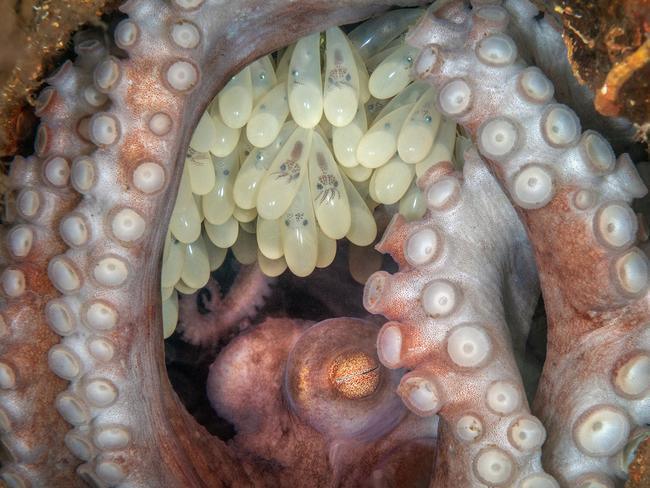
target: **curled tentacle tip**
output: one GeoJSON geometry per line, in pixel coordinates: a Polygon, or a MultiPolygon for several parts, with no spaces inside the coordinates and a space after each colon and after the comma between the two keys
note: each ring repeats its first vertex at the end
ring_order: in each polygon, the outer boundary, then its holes
{"type": "Polygon", "coordinates": [[[398,213],[393,216],[388,224],[384,233],[380,241],[375,245],[375,249],[381,253],[390,255],[400,266],[406,263],[403,252],[403,240],[409,226],[407,220],[400,214],[398,213]]]}

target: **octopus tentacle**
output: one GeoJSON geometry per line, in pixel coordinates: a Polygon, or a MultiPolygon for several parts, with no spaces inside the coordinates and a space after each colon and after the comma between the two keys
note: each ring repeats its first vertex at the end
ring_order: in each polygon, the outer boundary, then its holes
{"type": "MultiPolygon", "coordinates": [[[[61,451],[46,461],[51,468],[59,455],[66,460],[70,454],[59,447],[64,433],[56,431],[60,422],[46,406],[56,404],[60,415],[74,427],[66,435],[66,444],[83,463],[76,470],[83,479],[95,485],[164,486],[220,486],[237,482],[265,484],[248,461],[237,462],[225,444],[209,436],[182,408],[164,373],[160,313],[159,256],[191,129],[205,106],[225,79],[248,61],[318,27],[340,24],[369,16],[393,2],[339,1],[323,5],[314,1],[297,3],[278,0],[259,5],[255,2],[240,2],[236,10],[226,3],[179,0],[170,3],[129,1],[121,9],[130,16],[115,29],[115,42],[129,57],[105,56],[93,71],[94,95],[106,94],[108,102],[76,127],[84,140],[59,124],[55,133],[45,122],[38,131],[36,153],[43,158],[65,144],[64,157],[75,161],[70,173],[74,188],[83,195],[78,205],[52,201],[58,194],[36,179],[40,172],[19,170],[25,165],[16,164],[19,209],[50,232],[58,219],[72,224],[59,229],[66,246],[55,235],[32,244],[42,259],[12,260],[1,281],[9,304],[4,314],[12,335],[28,319],[31,338],[51,334],[43,320],[45,307],[62,336],[60,344],[52,337],[39,341],[38,348],[49,348],[51,370],[71,383],[53,400],[64,384],[45,371],[47,353],[23,342],[21,353],[8,347],[17,370],[7,364],[4,370],[9,386],[20,389],[24,378],[38,377],[27,386],[30,397],[39,399],[38,410],[46,411],[47,444],[40,444],[40,452],[61,451]],[[267,16],[279,19],[263,30],[256,21],[267,16]],[[66,335],[65,326],[75,327],[74,333],[66,335]],[[47,282],[48,276],[58,294],[47,282]]],[[[25,466],[36,457],[26,451],[18,458],[24,464],[6,473],[6,480],[32,479],[55,480],[46,474],[29,474],[25,466]]],[[[65,111],[88,110],[79,93],[67,92],[65,111]]],[[[77,481],[70,471],[58,470],[62,485],[71,486],[77,481]]],[[[17,406],[9,416],[20,420],[23,410],[17,406]]],[[[67,64],[59,78],[66,80],[67,64]]],[[[46,179],[58,173],[43,172],[46,179]]]]}
{"type": "Polygon", "coordinates": [[[74,63],[68,61],[48,80],[49,86],[42,90],[36,105],[36,114],[42,119],[37,134],[36,155],[25,159],[18,156],[12,163],[10,178],[12,188],[16,191],[17,223],[6,235],[6,253],[11,263],[0,279],[6,300],[2,313],[2,390],[1,406],[3,458],[2,479],[11,486],[61,484],[80,487],[81,481],[74,479],[73,471],[77,461],[64,446],[64,436],[69,427],[53,407],[62,404],[63,399],[56,396],[64,389],[65,379],[53,377],[50,370],[59,371],[63,350],[57,349],[59,335],[73,334],[76,324],[65,305],[57,299],[58,293],[43,273],[52,257],[64,251],[70,234],[84,231],[79,222],[71,226],[71,220],[63,219],[79,201],[79,195],[70,186],[71,169],[80,165],[93,147],[85,137],[84,129],[91,115],[106,103],[106,98],[93,87],[92,70],[106,52],[106,47],[96,39],[86,39],[74,44],[78,57],[74,63]],[[42,442],[45,438],[53,439],[49,445],[42,442]]]}
{"type": "Polygon", "coordinates": [[[208,347],[215,346],[223,336],[236,326],[242,329],[246,327],[249,319],[253,318],[257,311],[263,304],[270,291],[270,286],[275,280],[266,276],[261,270],[257,264],[243,266],[225,297],[221,297],[219,285],[215,279],[211,278],[206,287],[212,296],[208,306],[209,314],[201,315],[197,310],[197,293],[180,300],[179,307],[179,315],[180,319],[178,327],[184,340],[194,345],[208,347]]]}
{"type": "Polygon", "coordinates": [[[438,413],[442,419],[440,436],[448,447],[439,449],[433,486],[510,486],[542,480],[554,483],[541,469],[541,448],[546,433],[540,421],[530,415],[506,320],[505,306],[517,301],[529,304],[514,327],[529,323],[535,302],[507,296],[502,286],[510,272],[518,276],[522,287],[514,292],[518,295],[538,296],[531,248],[527,244],[524,229],[506,198],[474,149],[465,153],[464,176],[454,172],[450,164],[437,165],[418,181],[426,195],[429,210],[423,221],[408,224],[399,216],[393,219],[377,249],[390,253],[400,266],[400,271],[393,275],[381,271],[369,278],[364,295],[364,303],[369,312],[382,314],[392,321],[384,325],[377,340],[379,356],[387,367],[407,367],[411,369],[401,380],[398,392],[407,406],[419,415],[428,416],[438,413]]]}
{"type": "Polygon", "coordinates": [[[631,431],[650,423],[650,335],[647,327],[649,312],[648,287],[649,267],[646,255],[634,246],[637,240],[637,218],[628,205],[632,198],[642,197],[647,191],[627,154],[616,158],[608,142],[594,130],[581,133],[580,121],[569,107],[555,103],[553,85],[539,69],[525,66],[507,32],[508,12],[495,4],[473,10],[464,45],[441,42],[437,31],[445,28],[446,20],[437,20],[435,11],[429,12],[427,22],[420,25],[410,39],[423,49],[417,64],[418,73],[439,87],[439,107],[467,128],[521,216],[534,248],[549,322],[547,359],[534,407],[550,433],[544,452],[544,465],[563,485],[589,482],[612,487],[616,477],[625,477],[626,466],[617,467],[617,457],[628,441],[631,431]]]}

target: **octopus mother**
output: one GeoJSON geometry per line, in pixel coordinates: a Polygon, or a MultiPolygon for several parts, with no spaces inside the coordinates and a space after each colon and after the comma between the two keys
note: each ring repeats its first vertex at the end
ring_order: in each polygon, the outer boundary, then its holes
{"type": "MultiPolygon", "coordinates": [[[[609,487],[619,483],[629,451],[646,435],[650,417],[647,258],[635,245],[639,225],[626,202],[647,192],[628,156],[615,157],[605,139],[590,130],[580,135],[580,121],[570,109],[554,102],[551,82],[538,70],[526,67],[513,40],[531,25],[537,12],[522,3],[500,7],[494,2],[449,2],[427,14],[409,38],[423,50],[415,65],[418,73],[439,87],[438,108],[465,126],[519,214],[532,245],[549,316],[549,350],[535,410],[542,422],[528,414],[507,331],[530,313],[530,298],[516,289],[532,275],[521,225],[508,205],[485,205],[485,194],[498,195],[496,184],[477,155],[469,155],[464,180],[447,165],[434,169],[422,179],[430,210],[422,222],[407,224],[396,217],[379,247],[395,258],[401,270],[392,277],[383,272],[370,278],[363,301],[368,309],[393,319],[378,332],[378,356],[387,368],[410,368],[409,374],[397,374],[399,392],[407,407],[424,417],[440,412],[441,421],[433,486],[609,487]],[[548,431],[541,471],[540,447],[546,435],[548,431]],[[471,231],[463,232],[462,223],[474,220],[471,231]]],[[[382,8],[380,2],[240,2],[236,11],[221,1],[176,0],[170,4],[132,0],[121,8],[129,16],[116,31],[115,43],[129,54],[127,59],[110,57],[98,42],[80,43],[76,64],[66,63],[41,94],[37,111],[41,119],[33,157],[13,161],[12,176],[20,222],[6,236],[11,262],[0,279],[6,297],[0,369],[2,439],[10,461],[3,466],[2,479],[11,486],[76,486],[84,480],[99,486],[261,486],[277,484],[269,469],[208,435],[183,409],[165,377],[160,323],[158,262],[166,223],[157,216],[169,215],[190,133],[204,106],[228,76],[265,51],[276,48],[316,28],[358,20],[382,8]]],[[[309,360],[315,352],[297,340],[292,361],[309,360]]],[[[367,351],[356,359],[372,365],[372,354],[367,351]]],[[[335,458],[336,445],[328,444],[329,459],[335,458]]]]}

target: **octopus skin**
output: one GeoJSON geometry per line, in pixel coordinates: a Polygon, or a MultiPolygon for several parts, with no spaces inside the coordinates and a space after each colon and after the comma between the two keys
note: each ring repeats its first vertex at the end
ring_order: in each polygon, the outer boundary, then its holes
{"type": "Polygon", "coordinates": [[[220,339],[234,327],[245,328],[245,322],[255,316],[258,308],[262,306],[274,280],[264,275],[257,264],[243,267],[238,274],[231,288],[226,295],[222,297],[218,282],[212,278],[206,287],[210,296],[207,313],[202,315],[196,306],[198,293],[180,300],[179,316],[183,318],[179,325],[183,340],[191,344],[207,347],[213,347],[217,345],[220,339]]]}
{"type": "Polygon", "coordinates": [[[180,2],[171,4],[131,2],[121,8],[130,17],[116,28],[115,43],[130,55],[126,60],[104,55],[100,61],[80,48],[77,68],[66,62],[40,97],[38,113],[41,117],[34,158],[14,160],[11,182],[18,192],[17,206],[22,225],[8,233],[10,262],[1,279],[7,303],[2,315],[7,328],[3,367],[8,395],[3,407],[4,443],[12,461],[3,465],[3,481],[18,486],[72,486],[81,478],[94,485],[152,486],[220,486],[237,482],[241,485],[270,483],[245,462],[238,462],[223,443],[214,439],[183,410],[164,373],[159,306],[158,260],[149,257],[160,255],[166,219],[158,220],[159,215],[169,215],[180,172],[180,155],[205,104],[225,79],[262,50],[276,48],[314,28],[362,19],[384,8],[379,2],[330,2],[327,6],[305,1],[298,7],[285,2],[241,3],[237,12],[222,3],[180,2]],[[255,20],[267,16],[280,19],[264,33],[255,20]],[[39,338],[36,348],[19,339],[25,337],[39,338]],[[47,172],[52,159],[59,167],[47,172]],[[134,309],[119,304],[138,303],[134,309]],[[83,463],[71,460],[70,452],[83,463]]]}
{"type": "MultiPolygon", "coordinates": [[[[191,131],[211,97],[227,78],[256,57],[317,28],[359,20],[390,5],[382,1],[239,2],[236,9],[224,1],[178,0],[169,3],[132,0],[121,8],[129,16],[115,30],[115,42],[129,57],[108,56],[113,50],[94,40],[79,43],[75,63],[65,63],[40,96],[37,113],[41,118],[34,157],[14,159],[11,177],[20,223],[7,232],[8,265],[0,279],[5,298],[0,369],[2,444],[10,462],[3,464],[1,477],[8,486],[98,486],[275,486],[282,477],[208,434],[183,408],[167,380],[163,364],[158,265],[164,236],[191,131]]],[[[476,60],[483,36],[506,30],[507,12],[491,5],[469,12],[465,3],[453,2],[442,11],[430,13],[410,39],[424,49],[416,68],[439,87],[442,111],[458,119],[478,141],[479,150],[517,208],[534,250],[549,317],[549,352],[535,410],[549,433],[543,456],[544,467],[564,487],[598,478],[611,487],[617,475],[615,453],[593,451],[604,439],[588,431],[597,423],[618,435],[613,443],[620,452],[622,435],[648,423],[648,357],[646,259],[633,245],[637,228],[624,203],[646,191],[628,158],[612,163],[605,142],[586,150],[588,133],[578,143],[579,121],[562,106],[548,106],[550,86],[539,72],[515,58],[505,64],[476,60]],[[518,144],[505,154],[493,155],[484,125],[497,116],[514,126],[518,144]],[[456,97],[445,98],[445,87],[471,95],[466,112],[452,113],[456,97]],[[542,134],[552,109],[561,110],[559,134],[542,134]],[[552,188],[550,198],[520,193],[522,180],[530,187],[552,188]],[[536,81],[527,91],[517,84],[526,72],[536,81]],[[524,136],[533,165],[521,158],[524,136]],[[561,140],[568,127],[577,127],[575,137],[561,140]],[[611,217],[617,232],[608,231],[611,217]]],[[[525,251],[515,273],[501,268],[508,262],[508,237],[522,236],[512,215],[502,207],[498,208],[508,218],[487,220],[513,234],[497,236],[487,231],[475,238],[486,245],[471,249],[466,265],[487,259],[491,275],[479,278],[468,290],[494,298],[470,311],[476,319],[490,321],[489,342],[498,353],[493,364],[484,366],[468,399],[452,395],[453,379],[471,376],[447,358],[445,339],[425,340],[424,332],[447,322],[428,318],[418,309],[403,310],[406,302],[417,299],[414,289],[441,271],[435,266],[418,269],[403,252],[407,228],[440,225],[433,209],[420,224],[393,225],[381,245],[403,265],[395,280],[415,272],[418,283],[401,285],[385,313],[404,321],[405,362],[416,369],[404,377],[399,392],[412,409],[412,382],[440,395],[440,404],[418,414],[441,413],[440,444],[460,446],[460,456],[439,450],[433,486],[486,486],[481,455],[499,453],[500,469],[516,465],[502,487],[516,480],[531,486],[558,486],[540,470],[539,447],[519,450],[507,434],[521,414],[539,433],[539,422],[528,415],[514,353],[527,327],[532,299],[516,292],[517,279],[535,288],[525,251]],[[488,417],[487,429],[476,445],[454,438],[451,418],[470,406],[488,417]],[[504,416],[482,404],[499,372],[517,394],[517,409],[504,416]],[[521,314],[504,311],[504,301],[521,314]]],[[[481,163],[472,157],[457,206],[467,214],[482,189],[468,190],[471,179],[490,181],[481,163]]],[[[379,340],[379,356],[390,367],[400,366],[383,350],[394,324],[385,326],[379,340]]],[[[422,184],[432,185],[443,176],[459,182],[460,176],[442,168],[422,184]]],[[[515,44],[502,36],[493,51],[498,57],[515,44]]],[[[461,242],[447,224],[443,242],[461,242]]]]}
{"type": "Polygon", "coordinates": [[[237,433],[230,446],[242,455],[276,467],[281,486],[426,486],[432,470],[431,456],[436,444],[437,423],[408,413],[393,393],[401,374],[380,366],[375,345],[379,326],[364,319],[337,318],[316,323],[286,319],[268,319],[235,339],[221,352],[210,368],[207,389],[212,407],[235,425],[237,433]],[[409,463],[413,469],[406,473],[402,466],[409,463]],[[303,377],[308,370],[308,381],[303,377]]]}
{"type": "Polygon", "coordinates": [[[389,252],[401,269],[393,275],[380,271],[371,276],[366,284],[363,303],[370,312],[382,314],[391,320],[383,326],[377,341],[378,353],[383,364],[390,368],[406,368],[410,371],[402,377],[398,392],[410,409],[422,416],[439,415],[441,420],[439,448],[431,486],[442,487],[519,486],[536,485],[551,478],[542,472],[540,454],[545,432],[541,422],[530,414],[513,348],[526,335],[537,298],[537,275],[524,229],[511,206],[475,150],[467,152],[462,175],[443,163],[429,170],[418,182],[425,193],[429,211],[422,221],[408,223],[400,216],[394,217],[377,249],[389,252]]]}
{"type": "Polygon", "coordinates": [[[648,192],[627,154],[617,158],[604,138],[591,130],[580,134],[580,121],[571,109],[554,101],[552,84],[538,69],[527,67],[507,33],[509,13],[500,6],[475,1],[471,13],[462,2],[453,2],[439,12],[431,11],[411,33],[409,42],[423,48],[415,70],[439,88],[439,108],[467,128],[520,215],[534,249],[549,323],[548,353],[534,408],[549,432],[544,451],[544,465],[562,486],[613,486],[624,465],[616,456],[625,447],[631,432],[646,432],[650,419],[650,368],[648,314],[648,261],[644,253],[634,246],[638,238],[638,218],[628,205],[632,199],[644,196],[648,192]]]}

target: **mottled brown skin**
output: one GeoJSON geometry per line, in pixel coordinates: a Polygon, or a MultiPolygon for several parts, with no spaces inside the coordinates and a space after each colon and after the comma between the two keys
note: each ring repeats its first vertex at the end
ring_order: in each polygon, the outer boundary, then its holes
{"type": "MultiPolygon", "coordinates": [[[[578,407],[572,402],[571,394],[579,385],[582,378],[595,376],[622,351],[628,350],[626,343],[647,323],[650,312],[647,294],[632,301],[623,298],[613,287],[608,264],[611,258],[595,241],[590,225],[579,219],[569,203],[573,188],[562,188],[550,204],[540,209],[521,212],[534,248],[544,297],[548,328],[547,354],[533,409],[540,416],[549,433],[548,443],[553,443],[553,433],[566,427],[554,428],[553,426],[569,415],[572,408],[578,407]],[[591,344],[587,353],[575,353],[575,344],[591,344]],[[557,374],[568,367],[572,369],[571,373],[557,374]]],[[[630,486],[634,486],[634,468],[637,479],[648,467],[648,459],[640,450],[636,468],[631,467],[630,486]]]]}
{"type": "MultiPolygon", "coordinates": [[[[612,264],[635,243],[620,244],[616,250],[596,236],[595,216],[599,205],[617,199],[629,199],[645,195],[644,187],[625,177],[626,169],[625,156],[620,157],[614,169],[613,161],[609,171],[618,175],[625,196],[606,196],[601,180],[581,178],[586,172],[572,169],[565,158],[559,157],[557,172],[573,172],[574,180],[567,181],[558,176],[546,202],[528,206],[533,208],[525,209],[517,205],[517,189],[513,183],[513,171],[525,164],[519,156],[533,153],[555,172],[553,150],[544,153],[546,142],[536,142],[527,136],[538,129],[538,119],[528,125],[515,114],[506,115],[524,126],[521,134],[525,144],[500,160],[487,160],[489,167],[510,197],[524,224],[535,254],[548,322],[548,345],[545,365],[533,409],[546,428],[548,435],[543,452],[543,465],[559,482],[561,486],[570,485],[580,469],[579,456],[587,455],[577,432],[578,416],[589,406],[600,408],[610,402],[617,405],[614,395],[617,362],[628,360],[636,348],[646,348],[636,343],[646,337],[650,305],[647,287],[642,287],[635,296],[623,293],[612,264]],[[577,189],[585,189],[604,196],[582,210],[572,202],[577,189]]],[[[458,117],[474,139],[483,124],[507,111],[499,106],[510,93],[498,89],[481,91],[484,83],[473,90],[476,98],[468,113],[458,117]]],[[[447,49],[428,64],[422,74],[440,88],[449,80],[449,66],[454,65],[454,46],[447,49]]],[[[505,70],[487,71],[495,86],[501,86],[514,75],[505,70]]],[[[436,30],[430,18],[428,24],[423,22],[424,32],[429,31],[431,40],[446,28],[446,24],[436,30]]],[[[453,76],[465,76],[476,83],[472,70],[460,66],[453,72],[453,76]]],[[[473,49],[471,30],[464,42],[473,49]]],[[[630,401],[628,407],[631,411],[635,403],[630,401]]],[[[597,470],[595,462],[588,469],[597,470]]],[[[565,147],[577,145],[577,140],[565,147]]],[[[648,420],[634,420],[643,423],[648,420]]]]}
{"type": "MultiPolygon", "coordinates": [[[[24,258],[15,263],[24,267],[26,284],[30,290],[18,301],[4,301],[9,303],[3,307],[2,319],[7,328],[3,327],[3,355],[13,358],[13,364],[19,372],[15,394],[19,400],[16,405],[25,409],[21,413],[26,420],[10,425],[11,433],[3,442],[2,461],[5,466],[13,462],[20,462],[26,465],[26,469],[39,468],[42,464],[59,467],[50,473],[49,478],[53,485],[81,486],[80,480],[70,478],[70,474],[79,463],[64,446],[63,437],[69,428],[53,407],[56,396],[65,389],[67,383],[49,373],[46,359],[49,348],[59,342],[59,337],[47,326],[42,310],[47,301],[59,295],[43,271],[51,257],[64,251],[67,246],[59,239],[45,230],[58,226],[59,219],[74,208],[79,200],[79,195],[63,191],[51,190],[44,194],[47,204],[37,215],[36,223],[44,226],[36,234],[42,245],[36,247],[24,258]],[[43,443],[46,438],[51,439],[51,443],[43,443]]],[[[53,95],[46,106],[37,105],[37,112],[48,124],[48,135],[40,138],[42,144],[37,148],[45,155],[55,154],[70,157],[71,148],[78,147],[84,149],[89,146],[81,141],[75,130],[77,119],[85,114],[83,108],[70,107],[72,98],[69,89],[53,95]]],[[[34,182],[34,160],[15,159],[10,174],[10,186],[15,187],[26,182],[34,182]]],[[[51,79],[55,85],[64,72],[73,69],[69,62],[51,79]]],[[[8,257],[9,253],[3,241],[2,255],[8,257]]]]}
{"type": "MultiPolygon", "coordinates": [[[[157,260],[149,257],[160,255],[162,229],[157,229],[145,241],[137,257],[147,261],[143,269],[144,279],[133,301],[146,304],[129,321],[127,334],[115,338],[117,343],[136,343],[142,345],[137,351],[130,351],[129,364],[138,371],[138,377],[153,400],[147,411],[156,428],[150,440],[161,461],[162,478],[168,486],[202,486],[245,485],[253,482],[264,487],[264,483],[273,484],[276,480],[266,478],[262,481],[260,473],[245,461],[234,459],[234,455],[221,443],[215,441],[185,413],[165,378],[160,327],[157,260]]],[[[278,47],[315,28],[358,19],[376,10],[373,6],[357,10],[339,10],[333,16],[328,3],[302,2],[297,5],[271,6],[259,16],[277,19],[281,22],[258,24],[259,18],[250,19],[250,24],[242,23],[241,38],[233,45],[232,40],[223,38],[218,43],[221,47],[215,54],[213,65],[204,68],[208,78],[207,88],[192,97],[185,113],[173,113],[175,122],[182,123],[184,136],[174,143],[185,148],[192,127],[207,102],[228,77],[253,58],[278,47]]],[[[133,106],[133,113],[142,117],[163,100],[151,89],[156,87],[146,75],[148,66],[143,63],[140,77],[133,75],[134,86],[128,100],[142,102],[133,106]]],[[[120,169],[127,172],[139,157],[146,156],[148,148],[133,139],[131,146],[119,153],[120,169]]],[[[176,185],[171,185],[157,204],[158,215],[169,216],[176,185]]],[[[31,292],[33,281],[44,280],[41,262],[35,270],[35,280],[27,273],[31,292]]],[[[58,385],[50,380],[47,387],[34,384],[34,388],[41,388],[46,392],[58,385]]],[[[184,151],[175,146],[166,148],[178,155],[179,162],[184,151]]],[[[28,310],[38,310],[42,303],[27,304],[28,310]]],[[[177,164],[175,178],[177,182],[181,164],[177,164]]],[[[44,354],[40,354],[38,367],[42,367],[44,354]]],[[[58,465],[62,477],[69,473],[58,465]]],[[[50,333],[47,340],[54,340],[50,333]]],[[[46,373],[43,378],[52,378],[46,373]]]]}
{"type": "MultiPolygon", "coordinates": [[[[165,419],[165,428],[156,429],[154,445],[162,446],[159,451],[168,466],[171,486],[220,486],[234,482],[255,482],[262,486],[276,483],[268,475],[235,460],[222,442],[209,436],[186,412],[171,387],[165,373],[162,340],[156,339],[160,334],[159,284],[146,284],[141,288],[149,292],[139,302],[151,304],[140,319],[149,327],[138,327],[140,338],[130,337],[129,342],[146,343],[149,350],[139,352],[143,366],[155,357],[154,363],[146,365],[149,372],[143,371],[142,378],[154,378],[155,384],[148,384],[164,403],[164,411],[151,412],[152,418],[165,419]],[[255,471],[251,480],[246,471],[255,471]],[[214,465],[222,467],[215,472],[214,465]]],[[[191,132],[203,110],[229,77],[258,57],[274,50],[318,28],[346,23],[366,17],[382,8],[355,4],[351,7],[333,11],[334,5],[309,1],[297,4],[280,2],[271,4],[257,12],[257,16],[245,20],[239,28],[239,36],[234,40],[225,38],[213,41],[218,47],[214,52],[212,65],[203,66],[202,90],[193,94],[185,105],[189,113],[179,114],[173,119],[185,128],[183,139],[175,142],[181,147],[187,146],[191,132]],[[260,18],[274,18],[274,23],[258,23],[260,18]]],[[[162,94],[157,88],[159,72],[157,66],[144,66],[133,73],[135,77],[125,98],[134,114],[152,114],[167,106],[162,94]]],[[[127,165],[146,158],[149,153],[135,133],[128,138],[133,144],[121,144],[120,161],[127,165]]],[[[160,255],[165,228],[161,225],[141,249],[156,250],[152,255],[160,255]]],[[[168,190],[175,193],[184,161],[184,151],[178,151],[175,180],[168,190]]],[[[147,259],[147,265],[152,269],[145,276],[158,277],[158,260],[147,259]]],[[[174,201],[169,197],[160,202],[165,206],[164,216],[170,215],[174,201]]]]}
{"type": "MultiPolygon", "coordinates": [[[[128,291],[135,308],[121,318],[123,326],[105,334],[116,347],[115,363],[105,365],[93,374],[117,374],[137,386],[147,400],[134,402],[134,415],[140,416],[138,439],[118,453],[110,454],[112,460],[141,483],[172,487],[229,486],[277,486],[277,480],[264,469],[236,456],[223,442],[209,435],[184,409],[169,383],[165,370],[160,312],[159,256],[162,250],[163,235],[171,212],[188,140],[199,116],[217,91],[231,75],[254,59],[314,30],[356,21],[385,9],[389,2],[347,1],[327,2],[308,1],[301,2],[272,1],[259,6],[256,2],[241,2],[242,9],[256,7],[252,14],[239,20],[237,12],[226,9],[221,21],[226,25],[237,23],[237,37],[231,38],[225,28],[210,33],[213,57],[202,69],[201,88],[187,97],[160,88],[162,67],[143,55],[124,62],[122,75],[132,80],[121,94],[123,114],[129,118],[130,131],[123,133],[118,146],[99,149],[95,154],[116,164],[118,188],[134,197],[131,203],[154,222],[153,229],[135,245],[126,246],[139,275],[137,285],[128,291]],[[165,177],[173,182],[162,192],[146,200],[130,189],[130,176],[136,164],[146,158],[169,161],[170,174],[165,177]],[[163,109],[173,120],[173,131],[168,138],[155,139],[142,131],[152,114],[163,109]]],[[[26,322],[46,336],[35,347],[29,340],[16,344],[32,357],[18,368],[20,372],[29,371],[42,381],[27,382],[30,394],[43,403],[32,403],[35,410],[33,417],[46,419],[47,433],[29,432],[47,451],[51,449],[58,457],[40,460],[32,470],[25,455],[16,460],[30,472],[59,486],[72,486],[79,481],[75,470],[78,465],[62,445],[63,434],[70,428],[52,408],[54,396],[65,389],[65,382],[54,380],[47,370],[47,350],[59,340],[41,318],[26,322]],[[71,461],[61,463],[58,456],[71,461]]],[[[79,196],[70,191],[65,198],[72,198],[71,203],[49,202],[48,212],[56,212],[45,224],[53,243],[39,242],[39,249],[47,249],[47,257],[29,256],[30,268],[25,268],[27,292],[13,303],[37,317],[42,317],[45,298],[57,295],[48,283],[43,291],[36,285],[47,283],[46,262],[65,248],[58,235],[58,222],[75,204],[79,196]],[[34,289],[42,291],[42,298],[30,303],[34,289]]],[[[73,112],[63,120],[56,120],[57,99],[44,109],[47,115],[35,147],[40,157],[61,154],[70,159],[92,150],[78,129],[85,114],[73,112]]],[[[102,253],[111,251],[111,243],[104,239],[97,245],[76,253],[74,264],[81,271],[102,253]]],[[[100,484],[85,464],[78,473],[86,482],[100,484]]],[[[14,323],[12,341],[21,338],[14,323]]],[[[18,442],[19,432],[13,431],[11,439],[18,442]]],[[[30,332],[32,340],[41,337],[38,332],[30,332]]],[[[12,356],[21,359],[18,349],[12,356]]],[[[20,316],[17,310],[12,316],[13,320],[20,316]]]]}
{"type": "MultiPolygon", "coordinates": [[[[217,413],[234,424],[237,434],[230,444],[239,457],[260,466],[267,479],[276,479],[280,486],[298,486],[305,488],[330,486],[353,487],[379,486],[411,488],[428,486],[434,459],[436,422],[432,419],[422,419],[410,414],[403,418],[395,428],[378,438],[371,440],[336,438],[315,429],[290,406],[285,376],[290,374],[287,369],[287,358],[298,340],[314,324],[284,318],[268,319],[238,336],[220,353],[211,367],[208,383],[208,396],[217,413]]],[[[350,397],[338,389],[329,376],[328,393],[308,384],[309,395],[324,396],[331,394],[344,396],[349,401],[373,401],[373,392],[386,381],[372,382],[370,389],[365,377],[349,378],[348,391],[363,391],[363,396],[350,397]]],[[[347,368],[353,370],[361,360],[363,370],[371,363],[378,378],[388,372],[370,355],[359,349],[355,354],[343,354],[348,359],[347,368]]],[[[338,355],[330,366],[343,366],[338,355]]]]}

